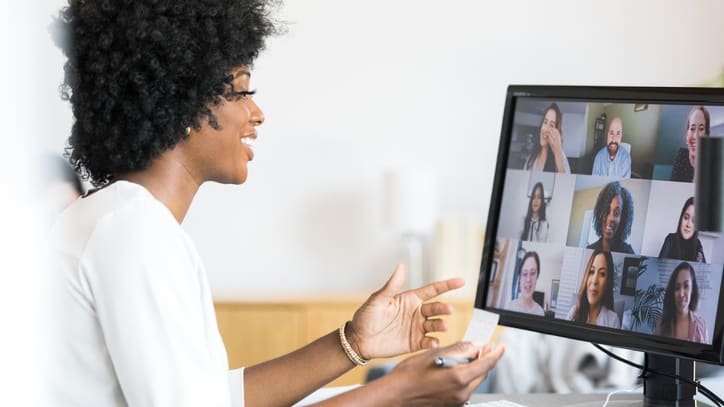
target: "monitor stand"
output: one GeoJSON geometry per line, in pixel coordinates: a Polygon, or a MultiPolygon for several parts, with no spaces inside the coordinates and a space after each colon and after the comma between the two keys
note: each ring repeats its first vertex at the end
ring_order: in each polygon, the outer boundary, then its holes
{"type": "MultiPolygon", "coordinates": [[[[696,389],[693,385],[680,380],[657,374],[647,373],[647,377],[644,380],[644,405],[647,407],[692,407],[696,406],[693,398],[696,393],[696,389]]],[[[694,381],[694,362],[688,359],[684,359],[647,353],[646,355],[648,367],[652,370],[663,372],[673,375],[677,375],[689,380],[694,381]]]]}

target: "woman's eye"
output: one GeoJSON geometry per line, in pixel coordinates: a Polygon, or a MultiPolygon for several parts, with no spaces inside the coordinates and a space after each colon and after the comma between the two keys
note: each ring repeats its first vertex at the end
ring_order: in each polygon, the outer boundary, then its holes
{"type": "Polygon", "coordinates": [[[239,98],[239,99],[243,99],[249,96],[255,95],[256,91],[237,91],[239,92],[234,92],[235,96],[239,98]]]}

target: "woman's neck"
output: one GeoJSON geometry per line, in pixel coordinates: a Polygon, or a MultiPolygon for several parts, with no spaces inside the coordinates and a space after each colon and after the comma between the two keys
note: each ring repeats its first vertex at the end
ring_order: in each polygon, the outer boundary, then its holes
{"type": "Polygon", "coordinates": [[[605,251],[614,251],[612,250],[613,242],[614,238],[609,239],[603,238],[601,239],[602,245],[602,250],[605,251]]]}
{"type": "Polygon", "coordinates": [[[682,311],[680,310],[677,310],[676,317],[676,321],[678,322],[685,321],[689,319],[689,310],[688,308],[682,311]]]}
{"type": "Polygon", "coordinates": [[[597,304],[595,305],[589,305],[588,321],[586,322],[590,323],[594,323],[596,322],[603,306],[597,304]]]}
{"type": "Polygon", "coordinates": [[[178,154],[176,148],[165,152],[152,162],[150,166],[143,170],[120,174],[116,179],[129,181],[143,186],[158,200],[170,210],[178,222],[182,222],[198,189],[203,181],[193,173],[192,169],[184,162],[182,155],[178,154]]]}
{"type": "Polygon", "coordinates": [[[522,304],[528,309],[530,309],[534,307],[535,303],[532,297],[522,297],[521,300],[522,304]]]}
{"type": "Polygon", "coordinates": [[[688,339],[689,335],[690,325],[691,321],[690,320],[689,311],[688,309],[682,312],[678,311],[677,312],[672,329],[672,336],[682,339],[688,339]]]}

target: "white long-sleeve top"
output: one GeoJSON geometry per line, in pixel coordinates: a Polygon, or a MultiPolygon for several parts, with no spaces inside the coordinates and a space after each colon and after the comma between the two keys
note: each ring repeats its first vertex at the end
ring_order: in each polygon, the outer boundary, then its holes
{"type": "Polygon", "coordinates": [[[192,242],[167,208],[140,185],[119,181],[87,197],[80,199],[60,215],[51,232],[52,251],[50,264],[51,292],[49,303],[54,316],[48,341],[48,396],[54,406],[190,406],[243,406],[243,369],[229,371],[226,352],[217,327],[212,299],[204,267],[192,242]]]}

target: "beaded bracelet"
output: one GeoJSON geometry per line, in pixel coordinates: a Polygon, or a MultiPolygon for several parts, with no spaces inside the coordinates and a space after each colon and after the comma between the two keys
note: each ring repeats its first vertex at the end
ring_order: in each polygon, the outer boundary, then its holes
{"type": "Polygon", "coordinates": [[[347,356],[355,365],[360,366],[364,366],[368,364],[370,360],[365,360],[358,354],[355,351],[351,346],[345,335],[345,330],[346,326],[349,321],[345,321],[339,329],[339,334],[341,345],[347,356]]]}

